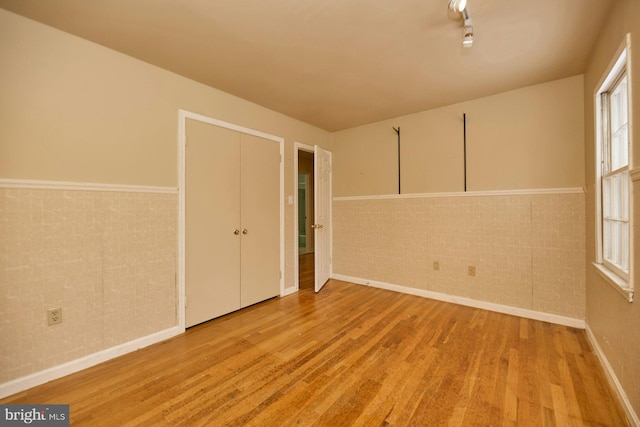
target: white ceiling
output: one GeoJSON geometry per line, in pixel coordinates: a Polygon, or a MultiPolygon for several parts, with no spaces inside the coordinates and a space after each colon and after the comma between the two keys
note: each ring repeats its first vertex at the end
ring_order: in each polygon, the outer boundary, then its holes
{"type": "Polygon", "coordinates": [[[583,73],[589,54],[607,14],[616,0],[468,0],[468,9],[474,25],[475,43],[472,49],[462,49],[462,22],[460,16],[448,11],[447,0],[0,0],[1,7],[103,45],[330,131],[338,130],[583,73]]]}

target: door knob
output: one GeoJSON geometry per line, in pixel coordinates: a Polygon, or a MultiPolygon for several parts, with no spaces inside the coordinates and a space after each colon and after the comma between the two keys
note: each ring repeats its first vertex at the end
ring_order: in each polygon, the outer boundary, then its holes
{"type": "Polygon", "coordinates": [[[235,229],[234,231],[234,235],[239,235],[240,231],[241,230],[235,229]]]}
{"type": "Polygon", "coordinates": [[[244,235],[248,234],[248,230],[247,229],[243,229],[242,232],[243,236],[244,235]]]}

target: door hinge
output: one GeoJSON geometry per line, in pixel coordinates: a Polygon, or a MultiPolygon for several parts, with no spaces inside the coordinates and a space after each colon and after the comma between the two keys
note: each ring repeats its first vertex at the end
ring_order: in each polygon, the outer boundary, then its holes
{"type": "Polygon", "coordinates": [[[185,295],[184,302],[184,307],[187,307],[188,303],[188,300],[186,296],[185,295]]]}
{"type": "Polygon", "coordinates": [[[185,135],[184,143],[185,147],[188,146],[188,137],[185,135]]]}

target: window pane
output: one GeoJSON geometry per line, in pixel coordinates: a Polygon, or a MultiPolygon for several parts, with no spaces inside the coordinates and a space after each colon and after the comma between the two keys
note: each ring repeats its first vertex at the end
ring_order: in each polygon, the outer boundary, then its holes
{"type": "Polygon", "coordinates": [[[629,244],[628,223],[620,223],[620,245],[619,249],[620,253],[620,261],[619,266],[622,270],[627,271],[629,270],[629,244]]]}
{"type": "Polygon", "coordinates": [[[603,223],[603,257],[608,260],[612,259],[611,258],[611,221],[605,220],[603,223]]]}
{"type": "Polygon", "coordinates": [[[603,179],[603,190],[602,188],[603,196],[603,218],[611,218],[611,178],[609,177],[603,179]]]}
{"type": "Polygon", "coordinates": [[[611,181],[611,191],[610,195],[611,205],[611,219],[619,219],[619,175],[614,175],[609,178],[611,181]]]}
{"type": "Polygon", "coordinates": [[[628,164],[628,135],[627,126],[626,124],[611,135],[611,166],[610,170],[613,171],[618,169],[628,164]]]}
{"type": "Polygon", "coordinates": [[[610,154],[611,163],[609,171],[613,171],[628,164],[628,113],[627,90],[627,79],[626,74],[615,87],[612,92],[610,98],[610,127],[611,133],[610,154]]]}
{"type": "Polygon", "coordinates": [[[619,253],[619,245],[618,241],[619,235],[619,223],[615,221],[611,221],[611,258],[609,261],[616,265],[620,263],[618,261],[619,253]]]}
{"type": "Polygon", "coordinates": [[[612,93],[610,98],[611,102],[611,128],[613,132],[619,129],[622,123],[621,118],[621,113],[620,109],[621,103],[621,99],[620,92],[617,90],[612,93]]]}
{"type": "Polygon", "coordinates": [[[619,175],[619,182],[620,184],[619,189],[620,213],[619,218],[622,220],[628,221],[629,215],[629,183],[628,172],[625,171],[619,175]]]}
{"type": "Polygon", "coordinates": [[[628,221],[629,199],[628,171],[624,171],[613,175],[603,178],[603,200],[602,204],[603,208],[603,218],[608,219],[628,221]]]}
{"type": "Polygon", "coordinates": [[[603,221],[603,255],[605,259],[625,272],[629,272],[629,222],[609,220],[603,221]]]}

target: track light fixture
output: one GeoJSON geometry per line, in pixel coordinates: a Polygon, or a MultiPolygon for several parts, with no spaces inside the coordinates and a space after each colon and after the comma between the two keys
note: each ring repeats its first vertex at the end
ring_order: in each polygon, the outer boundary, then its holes
{"type": "Polygon", "coordinates": [[[464,17],[463,38],[462,43],[464,48],[471,48],[473,44],[474,39],[473,26],[471,20],[469,16],[466,8],[462,10],[463,19],[464,17]]]}
{"type": "Polygon", "coordinates": [[[464,26],[463,31],[463,38],[462,43],[463,47],[467,48],[471,48],[473,44],[474,38],[473,31],[473,27],[471,26],[464,26]]]}
{"type": "Polygon", "coordinates": [[[450,10],[456,12],[461,13],[464,20],[463,35],[462,43],[463,47],[468,48],[472,47],[474,39],[473,26],[471,19],[469,16],[466,6],[467,6],[467,0],[449,0],[448,6],[450,10]]]}
{"type": "Polygon", "coordinates": [[[462,12],[466,7],[467,0],[449,0],[449,1],[448,5],[450,10],[457,12],[462,12]]]}

